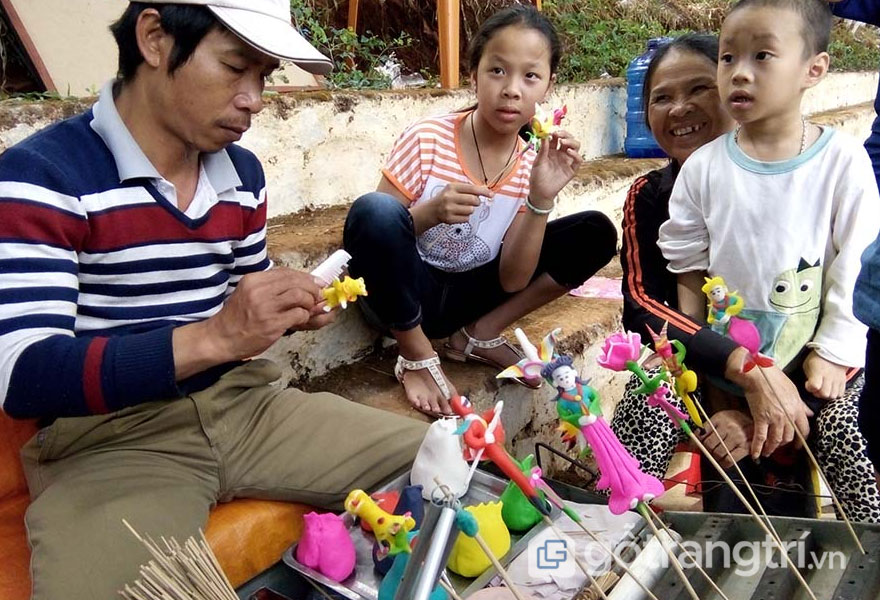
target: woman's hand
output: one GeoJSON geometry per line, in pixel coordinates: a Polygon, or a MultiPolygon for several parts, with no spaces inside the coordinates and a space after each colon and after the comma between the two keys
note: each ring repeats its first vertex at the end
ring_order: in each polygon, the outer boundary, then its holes
{"type": "Polygon", "coordinates": [[[579,152],[580,142],[567,132],[559,130],[543,141],[533,166],[530,181],[530,201],[536,208],[543,209],[551,208],[554,200],[560,191],[566,186],[576,173],[583,160],[579,152]]]}
{"type": "Polygon", "coordinates": [[[739,348],[729,357],[726,378],[742,387],[754,422],[754,433],[751,443],[751,455],[754,459],[772,454],[777,448],[794,440],[795,431],[786,415],[787,414],[804,437],[808,436],[810,430],[808,418],[814,414],[801,399],[796,387],[782,370],[775,366],[766,368],[756,367],[747,373],[742,373],[742,365],[748,353],[744,348],[739,348]]]}
{"type": "Polygon", "coordinates": [[[738,410],[724,410],[714,414],[706,424],[706,432],[700,437],[703,443],[717,461],[726,469],[749,455],[751,439],[753,434],[753,421],[748,415],[738,410]],[[725,445],[730,452],[725,451],[725,445]]]}
{"type": "Polygon", "coordinates": [[[444,187],[441,192],[429,200],[425,200],[415,203],[410,209],[415,226],[416,236],[441,223],[454,224],[467,222],[472,214],[480,205],[481,197],[492,198],[495,194],[487,187],[461,183],[451,183],[444,187]]]}

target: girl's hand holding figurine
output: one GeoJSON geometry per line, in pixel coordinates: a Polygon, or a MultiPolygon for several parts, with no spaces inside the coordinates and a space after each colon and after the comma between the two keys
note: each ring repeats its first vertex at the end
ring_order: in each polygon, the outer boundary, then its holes
{"type": "Polygon", "coordinates": [[[563,130],[557,130],[541,144],[531,172],[529,201],[536,209],[545,210],[552,208],[557,195],[575,175],[583,160],[579,152],[580,142],[569,133],[563,130]]]}

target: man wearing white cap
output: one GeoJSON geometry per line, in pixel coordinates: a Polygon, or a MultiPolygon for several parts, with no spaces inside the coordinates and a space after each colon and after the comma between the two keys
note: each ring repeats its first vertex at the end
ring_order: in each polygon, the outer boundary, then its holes
{"type": "Polygon", "coordinates": [[[336,508],[351,488],[368,488],[408,466],[426,429],[422,423],[366,408],[329,394],[306,394],[269,385],[280,377],[278,368],[267,360],[252,360],[287,331],[322,327],[334,317],[323,314],[319,287],[309,274],[271,267],[266,251],[266,186],[260,163],[250,152],[234,145],[262,107],[263,82],[283,58],[311,72],[326,73],[332,65],[290,26],[288,0],[180,0],[176,3],[133,2],[112,29],[120,50],[119,72],[91,110],[40,132],[0,155],[0,364],[0,407],[14,418],[40,418],[46,426],[23,449],[22,458],[32,498],[26,521],[32,552],[33,599],[101,600],[112,598],[149,557],[122,524],[123,517],[141,532],[187,538],[204,525],[212,505],[238,497],[283,499],[336,508]]]}

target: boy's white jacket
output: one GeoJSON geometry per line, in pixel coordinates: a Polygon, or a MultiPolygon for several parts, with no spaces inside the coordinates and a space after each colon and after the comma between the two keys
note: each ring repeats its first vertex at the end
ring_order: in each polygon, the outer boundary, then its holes
{"type": "Polygon", "coordinates": [[[669,220],[661,226],[658,243],[673,273],[707,271],[710,276],[723,276],[730,290],[735,291],[745,300],[745,309],[739,316],[753,320],[762,336],[762,351],[774,357],[783,368],[807,345],[827,360],[853,368],[864,365],[866,327],[853,317],[852,302],[854,285],[860,269],[860,255],[880,231],[880,195],[870,159],[859,140],[826,127],[817,141],[797,158],[778,162],[762,162],[751,159],[738,147],[732,132],[700,148],[684,163],[669,201],[669,220]]]}

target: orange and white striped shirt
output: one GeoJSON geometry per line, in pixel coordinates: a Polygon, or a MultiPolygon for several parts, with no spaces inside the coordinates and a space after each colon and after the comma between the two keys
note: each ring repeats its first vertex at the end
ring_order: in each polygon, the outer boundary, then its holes
{"type": "MultiPolygon", "coordinates": [[[[495,196],[491,201],[485,198],[466,224],[439,224],[420,235],[417,242],[419,253],[426,262],[442,270],[454,272],[467,271],[491,261],[497,256],[503,239],[518,211],[522,210],[529,191],[529,180],[536,153],[530,149],[517,159],[510,172],[494,186],[495,196]]],[[[413,204],[435,197],[447,185],[454,182],[484,185],[480,178],[471,173],[464,163],[460,137],[461,124],[469,113],[463,112],[422,119],[411,126],[397,139],[382,174],[413,204]]]]}

